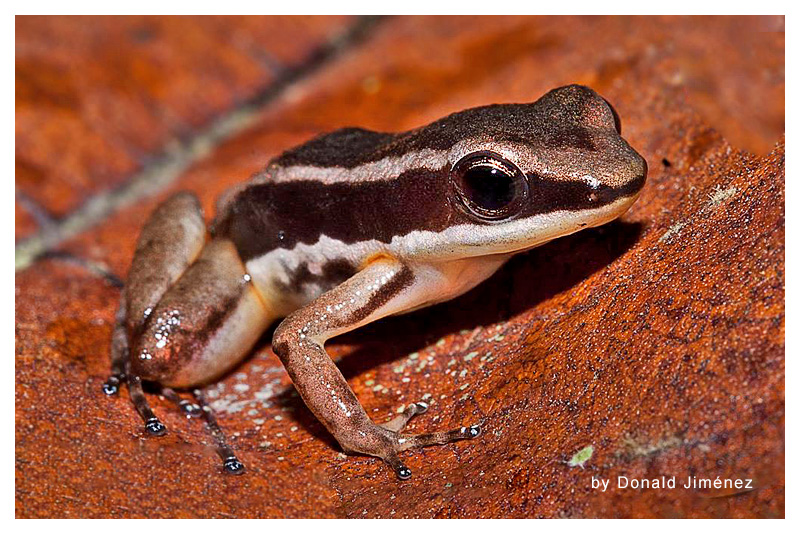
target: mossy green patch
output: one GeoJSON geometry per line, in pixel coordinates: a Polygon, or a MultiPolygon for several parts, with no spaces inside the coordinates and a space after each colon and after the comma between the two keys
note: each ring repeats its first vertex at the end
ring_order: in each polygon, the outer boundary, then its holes
{"type": "Polygon", "coordinates": [[[584,464],[592,457],[594,450],[592,445],[589,445],[575,453],[569,461],[568,464],[570,467],[574,467],[579,466],[583,469],[584,464]]]}

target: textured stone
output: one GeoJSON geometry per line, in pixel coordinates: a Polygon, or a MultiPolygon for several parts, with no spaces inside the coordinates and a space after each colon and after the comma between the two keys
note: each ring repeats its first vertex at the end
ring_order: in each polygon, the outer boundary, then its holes
{"type": "Polygon", "coordinates": [[[170,150],[171,146],[209,124],[214,119],[268,90],[278,75],[309,60],[320,46],[328,43],[345,28],[348,18],[246,17],[37,17],[16,17],[15,79],[17,187],[57,217],[66,215],[82,203],[87,196],[118,186],[134,173],[170,150]]]}
{"type": "Polygon", "coordinates": [[[764,30],[782,27],[782,18],[395,18],[379,26],[371,39],[290,88],[260,116],[255,127],[218,147],[157,198],[145,199],[61,247],[74,258],[41,260],[16,276],[16,512],[19,517],[226,517],[784,517],[784,248],[783,34],[764,30]],[[619,222],[564,238],[516,257],[490,280],[453,302],[374,324],[331,342],[330,350],[369,413],[381,423],[407,402],[428,398],[432,409],[412,422],[412,429],[424,431],[483,420],[485,432],[476,440],[404,453],[414,478],[400,483],[380,461],[367,457],[343,458],[332,439],[299,400],[265,337],[250,360],[207,392],[249,471],[242,477],[224,477],[201,424],[185,420],[166,401],[151,400],[171,431],[165,438],[147,438],[127,397],[109,399],[99,392],[107,369],[111,324],[119,290],[92,270],[99,263],[124,279],[142,218],[171,190],[196,190],[210,217],[216,194],[264,165],[270,157],[316,133],[348,124],[390,130],[409,128],[464,107],[494,102],[531,101],[554,86],[574,82],[591,84],[616,106],[625,136],[649,162],[649,179],[641,198],[619,222]],[[591,490],[591,477],[620,477],[690,477],[753,478],[755,490],[591,490]],[[576,465],[574,455],[590,446],[593,454],[576,465]]]}
{"type": "Polygon", "coordinates": [[[37,223],[28,209],[21,205],[19,201],[15,201],[15,242],[30,236],[34,234],[39,229],[37,223]]]}

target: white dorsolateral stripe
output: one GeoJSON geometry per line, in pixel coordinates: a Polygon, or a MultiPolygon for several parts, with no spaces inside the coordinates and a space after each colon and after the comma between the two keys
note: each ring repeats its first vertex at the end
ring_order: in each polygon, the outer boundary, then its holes
{"type": "Polygon", "coordinates": [[[440,151],[429,149],[424,149],[419,151],[412,151],[398,157],[387,157],[377,161],[363,164],[353,168],[305,166],[301,165],[282,168],[271,169],[265,174],[256,179],[254,183],[281,183],[306,180],[320,182],[328,185],[337,183],[348,182],[353,183],[375,181],[386,181],[393,180],[408,169],[439,170],[448,164],[449,156],[449,151],[440,151]]]}
{"type": "MultiPolygon", "coordinates": [[[[254,179],[252,183],[281,183],[306,180],[319,182],[324,184],[369,182],[394,180],[404,172],[415,169],[438,170],[451,165],[470,153],[478,151],[493,151],[518,165],[523,172],[537,172],[542,175],[548,175],[550,171],[544,166],[539,154],[529,147],[513,142],[498,143],[490,139],[477,138],[462,140],[445,150],[424,149],[408,151],[400,156],[387,156],[377,161],[366,163],[352,168],[334,167],[321,167],[310,165],[299,165],[280,168],[271,168],[254,179]]],[[[540,147],[539,152],[548,152],[540,147]]]]}
{"type": "MultiPolygon", "coordinates": [[[[293,249],[276,249],[247,262],[247,269],[256,285],[265,297],[279,301],[290,296],[276,294],[279,284],[288,285],[291,281],[289,275],[304,263],[312,274],[320,274],[325,264],[335,260],[345,260],[357,267],[371,256],[383,252],[409,263],[434,263],[466,259],[472,257],[511,253],[535,247],[556,238],[574,233],[584,228],[601,225],[621,215],[635,201],[636,196],[622,198],[602,207],[577,211],[557,211],[490,225],[461,224],[450,227],[440,232],[418,230],[402,236],[397,236],[388,244],[373,239],[350,244],[322,235],[315,244],[298,243],[293,249]]],[[[309,286],[306,298],[314,297],[321,288],[309,286]]]]}

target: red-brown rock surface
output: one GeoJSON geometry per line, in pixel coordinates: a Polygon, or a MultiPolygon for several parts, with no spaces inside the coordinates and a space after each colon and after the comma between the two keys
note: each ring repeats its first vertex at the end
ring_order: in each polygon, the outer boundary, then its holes
{"type": "Polygon", "coordinates": [[[353,19],[132,19],[16,18],[17,238],[25,242],[65,218],[79,223],[88,201],[135,180],[148,180],[176,156],[188,166],[155,194],[137,194],[136,188],[88,228],[25,265],[16,278],[16,515],[25,517],[784,517],[784,39],[782,18],[433,18],[353,19]],[[164,438],[147,438],[128,398],[106,398],[99,390],[107,372],[111,326],[119,291],[104,271],[124,279],[142,220],[161,199],[179,188],[196,191],[210,215],[216,195],[264,165],[271,156],[320,132],[348,124],[391,131],[414,127],[457,109],[494,102],[529,101],[567,82],[589,84],[615,105],[626,138],[649,162],[649,179],[641,198],[619,222],[564,238],[515,258],[493,278],[454,302],[375,324],[335,341],[330,348],[368,412],[382,422],[400,405],[430,395],[432,409],[412,426],[420,431],[483,419],[485,431],[480,439],[405,453],[415,477],[402,483],[375,458],[346,458],[298,398],[266,339],[240,369],[206,391],[249,471],[242,477],[224,476],[202,425],[182,418],[165,400],[151,399],[170,431],[164,438]],[[677,489],[591,489],[592,478],[664,476],[677,476],[677,489]],[[689,477],[753,479],[753,490],[681,488],[689,477]],[[245,118],[220,134],[213,123],[238,114],[245,118]],[[593,454],[579,467],[572,456],[591,445],[593,454]],[[210,141],[202,150],[180,150],[197,138],[210,141]]]}

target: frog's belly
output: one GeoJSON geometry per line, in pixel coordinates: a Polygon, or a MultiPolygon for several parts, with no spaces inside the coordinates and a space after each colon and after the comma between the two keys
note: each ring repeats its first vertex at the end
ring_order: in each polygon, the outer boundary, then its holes
{"type": "Polygon", "coordinates": [[[327,291],[337,286],[355,274],[370,258],[386,252],[384,244],[374,240],[347,244],[341,241],[322,236],[318,242],[310,245],[301,243],[296,245],[293,249],[275,249],[259,257],[253,258],[246,263],[246,268],[265,303],[277,316],[284,316],[299,308],[308,304],[327,291]]]}

